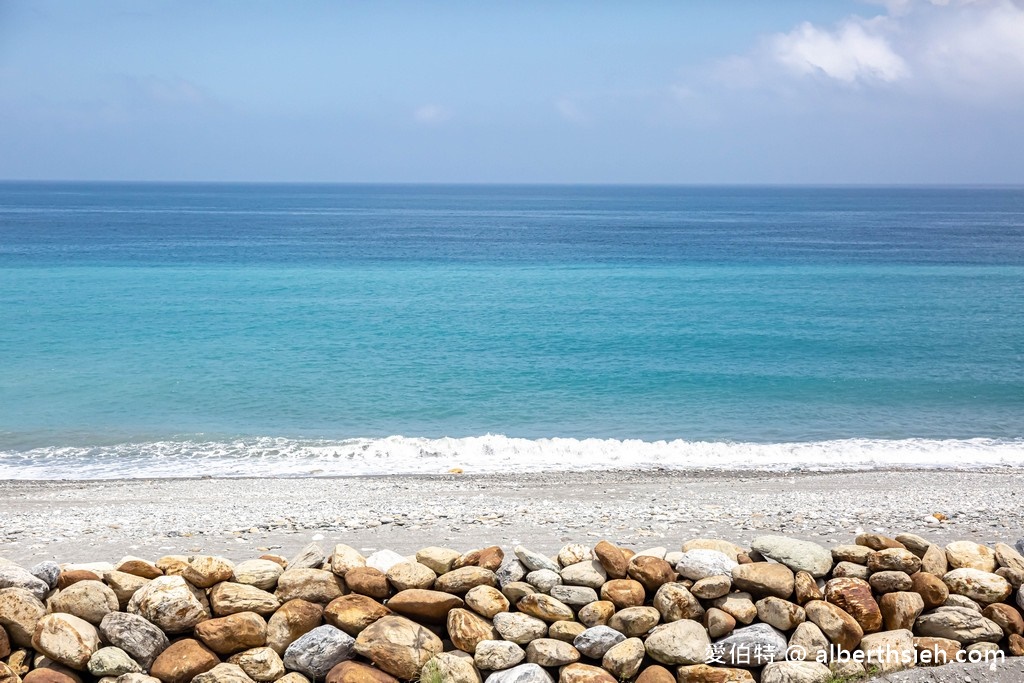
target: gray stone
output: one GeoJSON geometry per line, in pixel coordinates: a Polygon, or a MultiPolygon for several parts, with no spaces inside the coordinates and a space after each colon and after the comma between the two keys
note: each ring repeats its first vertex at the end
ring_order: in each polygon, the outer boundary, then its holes
{"type": "Polygon", "coordinates": [[[562,579],[558,572],[548,569],[541,569],[529,572],[525,578],[526,582],[530,584],[543,593],[549,593],[552,588],[562,583],[562,579]]]}
{"type": "Polygon", "coordinates": [[[100,649],[93,653],[88,662],[87,668],[91,674],[98,677],[109,676],[118,676],[129,673],[143,673],[142,667],[129,656],[125,651],[118,647],[108,646],[100,649]]]}
{"type": "Polygon", "coordinates": [[[953,639],[965,646],[984,641],[997,642],[1003,638],[1003,631],[999,625],[973,610],[961,607],[941,607],[931,613],[919,616],[914,626],[915,635],[953,639]]]}
{"type": "Polygon", "coordinates": [[[713,648],[716,655],[729,666],[756,667],[784,658],[788,645],[787,638],[782,632],[767,624],[759,623],[749,626],[736,629],[728,636],[714,643],[713,648]]]}
{"type": "Polygon", "coordinates": [[[568,566],[562,569],[561,574],[562,582],[567,585],[584,586],[598,591],[608,579],[607,572],[597,560],[586,560],[568,566]]]}
{"type": "Polygon", "coordinates": [[[519,560],[528,570],[533,571],[544,569],[548,569],[557,573],[560,568],[556,562],[541,554],[530,550],[520,545],[514,548],[514,553],[519,560]]]}
{"type": "Polygon", "coordinates": [[[306,568],[310,568],[321,569],[326,559],[325,553],[319,545],[315,543],[311,543],[306,546],[296,555],[288,561],[287,569],[306,568]]]}
{"type": "Polygon", "coordinates": [[[15,565],[0,566],[0,589],[11,588],[20,588],[26,590],[42,601],[50,591],[50,587],[48,583],[35,576],[27,570],[15,565]]]}
{"type": "Polygon", "coordinates": [[[536,664],[527,663],[502,671],[495,672],[486,678],[486,683],[554,683],[554,679],[543,668],[536,664]]]}
{"type": "Polygon", "coordinates": [[[600,660],[611,647],[625,640],[626,636],[620,632],[605,625],[599,625],[587,629],[574,639],[573,646],[583,655],[590,658],[600,660]]]}
{"type": "Polygon", "coordinates": [[[548,627],[545,621],[520,612],[501,612],[494,615],[492,622],[495,629],[506,640],[522,645],[526,644],[533,640],[547,635],[548,627]]]}
{"type": "Polygon", "coordinates": [[[356,640],[343,631],[329,625],[321,625],[304,634],[290,644],[285,651],[283,659],[286,669],[302,672],[314,680],[322,680],[333,667],[343,661],[351,659],[356,640]]]}
{"type": "Polygon", "coordinates": [[[680,561],[676,564],[675,569],[681,576],[693,580],[697,580],[713,576],[731,576],[732,569],[738,565],[733,559],[720,551],[708,549],[695,549],[683,553],[680,561]]]}
{"type": "Polygon", "coordinates": [[[123,650],[146,670],[150,669],[153,662],[160,653],[169,646],[169,640],[162,630],[141,616],[120,612],[112,612],[105,615],[99,626],[100,633],[105,641],[123,650]]]}
{"type": "Polygon", "coordinates": [[[49,586],[51,590],[56,587],[58,578],[61,570],[58,564],[53,561],[44,561],[35,565],[29,569],[29,573],[43,581],[49,586]]]}
{"type": "Polygon", "coordinates": [[[772,535],[755,538],[750,547],[766,557],[780,563],[784,564],[794,571],[806,571],[816,578],[825,576],[832,567],[833,563],[831,551],[816,543],[772,535]]]}
{"type": "Polygon", "coordinates": [[[525,659],[526,653],[520,646],[512,642],[501,640],[485,640],[478,643],[474,655],[474,663],[479,670],[494,671],[508,669],[520,663],[525,659]]]}
{"type": "Polygon", "coordinates": [[[499,585],[503,588],[510,583],[519,582],[523,581],[527,573],[527,568],[517,558],[508,556],[503,561],[500,567],[495,573],[499,581],[499,585]]]}
{"type": "Polygon", "coordinates": [[[574,586],[558,585],[551,588],[550,595],[556,599],[564,603],[573,607],[581,607],[592,602],[598,601],[599,597],[596,591],[592,588],[585,586],[574,586]]]}

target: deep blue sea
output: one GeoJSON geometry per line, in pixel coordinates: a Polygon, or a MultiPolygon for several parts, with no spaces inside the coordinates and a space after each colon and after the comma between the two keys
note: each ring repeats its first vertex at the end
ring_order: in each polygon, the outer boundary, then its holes
{"type": "Polygon", "coordinates": [[[1024,465],[1024,189],[906,188],[447,186],[4,183],[0,185],[0,478],[342,474],[604,467],[818,467],[1024,465]]]}

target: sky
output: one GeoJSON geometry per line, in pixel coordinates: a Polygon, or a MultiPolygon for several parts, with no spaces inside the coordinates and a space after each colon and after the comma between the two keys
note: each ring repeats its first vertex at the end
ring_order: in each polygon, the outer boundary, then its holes
{"type": "Polygon", "coordinates": [[[291,2],[112,0],[0,0],[0,179],[52,180],[511,183],[1024,184],[1024,0],[699,0],[611,2],[596,0],[291,2]]]}

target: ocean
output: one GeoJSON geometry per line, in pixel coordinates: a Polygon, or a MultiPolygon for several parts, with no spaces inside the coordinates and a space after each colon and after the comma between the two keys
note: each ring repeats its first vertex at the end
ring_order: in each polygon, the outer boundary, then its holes
{"type": "Polygon", "coordinates": [[[0,479],[341,475],[617,468],[830,468],[1024,466],[1024,188],[454,186],[0,183],[0,479]]]}

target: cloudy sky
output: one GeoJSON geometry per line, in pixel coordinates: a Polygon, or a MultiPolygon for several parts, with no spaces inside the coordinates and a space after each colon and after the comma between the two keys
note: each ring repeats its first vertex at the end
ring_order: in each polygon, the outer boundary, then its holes
{"type": "Polygon", "coordinates": [[[1024,0],[751,0],[498,2],[494,1],[254,2],[0,0],[0,179],[213,180],[401,182],[791,183],[1024,183],[1024,0]]]}

